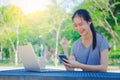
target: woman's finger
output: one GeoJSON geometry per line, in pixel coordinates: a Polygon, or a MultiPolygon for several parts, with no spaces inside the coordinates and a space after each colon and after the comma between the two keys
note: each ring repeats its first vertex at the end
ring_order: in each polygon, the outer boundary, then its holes
{"type": "Polygon", "coordinates": [[[69,60],[65,59],[63,59],[63,61],[69,64],[70,64],[69,60]]]}
{"type": "Polygon", "coordinates": [[[69,66],[69,64],[63,61],[62,62],[65,66],[69,66]]]}

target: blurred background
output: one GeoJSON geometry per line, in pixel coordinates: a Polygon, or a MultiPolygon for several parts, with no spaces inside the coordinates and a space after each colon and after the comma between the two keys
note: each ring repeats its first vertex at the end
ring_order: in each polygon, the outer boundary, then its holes
{"type": "Polygon", "coordinates": [[[90,12],[96,31],[104,35],[108,40],[111,47],[111,51],[109,53],[109,66],[108,70],[120,70],[120,0],[0,0],[0,66],[19,66],[17,67],[22,66],[21,60],[18,54],[18,52],[16,48],[18,45],[23,45],[32,44],[33,47],[38,58],[42,56],[45,57],[48,66],[53,66],[58,67],[56,66],[61,66],[61,64],[59,64],[58,56],[59,54],[63,54],[63,50],[60,44],[61,38],[66,37],[69,41],[69,54],[70,56],[71,46],[72,48],[72,43],[80,37],[79,35],[74,29],[71,18],[73,14],[77,9],[82,9],[80,8],[86,9],[90,12]]]}

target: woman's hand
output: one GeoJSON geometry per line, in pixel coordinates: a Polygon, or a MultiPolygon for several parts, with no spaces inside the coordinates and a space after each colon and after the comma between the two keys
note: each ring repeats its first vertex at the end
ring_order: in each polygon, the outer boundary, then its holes
{"type": "Polygon", "coordinates": [[[74,70],[74,68],[72,67],[67,66],[66,63],[67,62],[62,61],[62,62],[64,65],[66,70],[74,70]]]}
{"type": "Polygon", "coordinates": [[[62,37],[61,44],[63,48],[64,52],[64,53],[67,57],[68,55],[68,40],[64,37],[63,39],[62,37]]]}
{"type": "Polygon", "coordinates": [[[68,49],[68,40],[64,37],[63,39],[62,37],[61,44],[63,48],[64,49],[68,49]]]}
{"type": "Polygon", "coordinates": [[[66,67],[73,68],[79,68],[80,63],[79,62],[75,60],[71,60],[63,59],[63,63],[66,67]]]}
{"type": "Polygon", "coordinates": [[[69,60],[65,59],[64,60],[62,63],[63,63],[67,71],[68,70],[74,70],[74,68],[78,68],[78,67],[80,63],[76,61],[75,57],[74,56],[70,56],[69,60]]]}

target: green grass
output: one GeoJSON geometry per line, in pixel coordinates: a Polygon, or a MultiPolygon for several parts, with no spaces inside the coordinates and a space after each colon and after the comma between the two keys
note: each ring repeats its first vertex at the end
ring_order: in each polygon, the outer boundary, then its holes
{"type": "Polygon", "coordinates": [[[23,64],[18,64],[17,66],[13,63],[0,63],[0,66],[10,66],[21,67],[22,65],[23,64]]]}
{"type": "Polygon", "coordinates": [[[109,64],[109,66],[120,66],[120,64],[109,64]]]}
{"type": "MultiPolygon", "coordinates": [[[[0,62],[0,66],[12,66],[19,67],[24,66],[22,65],[24,64],[20,63],[16,66],[15,63],[11,62],[0,62]]],[[[56,65],[52,62],[47,62],[46,65],[49,66],[54,66],[56,65]]],[[[62,66],[61,67],[64,65],[59,63],[58,62],[58,66],[62,66]]]]}
{"type": "MultiPolygon", "coordinates": [[[[22,67],[23,65],[24,64],[20,63],[16,66],[15,63],[11,62],[0,62],[0,66],[12,66],[18,67],[22,67]]],[[[56,65],[52,62],[47,62],[46,65],[49,66],[54,66],[56,65]]],[[[107,66],[120,66],[120,64],[110,64],[107,66]]],[[[63,67],[63,64],[58,63],[59,68],[60,67],[63,67]]]]}

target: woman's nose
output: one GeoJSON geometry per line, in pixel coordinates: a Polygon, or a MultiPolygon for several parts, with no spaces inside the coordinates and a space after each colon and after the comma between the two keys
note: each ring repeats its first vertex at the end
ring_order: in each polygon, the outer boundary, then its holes
{"type": "Polygon", "coordinates": [[[81,27],[79,26],[77,26],[76,29],[81,29],[81,27]]]}

